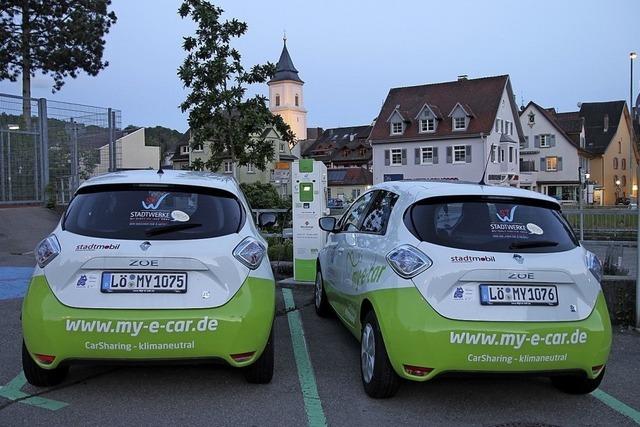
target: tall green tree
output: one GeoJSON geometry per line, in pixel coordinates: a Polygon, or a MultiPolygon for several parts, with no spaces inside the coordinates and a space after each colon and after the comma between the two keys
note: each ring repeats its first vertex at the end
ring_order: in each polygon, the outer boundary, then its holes
{"type": "Polygon", "coordinates": [[[222,9],[204,0],[184,0],[178,12],[183,19],[189,17],[198,25],[194,36],[184,37],[183,47],[187,55],[178,72],[179,77],[190,91],[181,106],[183,112],[189,111],[189,125],[192,131],[193,145],[209,143],[212,156],[203,163],[207,169],[217,170],[224,159],[230,159],[235,165],[244,166],[250,164],[261,170],[266,169],[267,163],[274,158],[274,146],[266,138],[264,130],[269,127],[275,127],[285,141],[292,143],[295,137],[292,131],[279,115],[273,115],[268,109],[267,98],[261,95],[246,97],[249,85],[264,83],[275,73],[275,65],[271,63],[255,65],[247,71],[241,63],[241,53],[231,45],[232,41],[244,35],[247,30],[247,24],[236,19],[222,20],[222,9]]]}
{"type": "Polygon", "coordinates": [[[80,70],[94,77],[109,64],[102,60],[105,45],[104,36],[117,19],[114,12],[108,10],[112,0],[0,0],[0,80],[16,81],[22,76],[23,118],[26,127],[31,128],[31,79],[37,71],[52,76],[54,81],[52,92],[60,90],[64,84],[64,79],[68,77],[76,78],[80,70]]]}

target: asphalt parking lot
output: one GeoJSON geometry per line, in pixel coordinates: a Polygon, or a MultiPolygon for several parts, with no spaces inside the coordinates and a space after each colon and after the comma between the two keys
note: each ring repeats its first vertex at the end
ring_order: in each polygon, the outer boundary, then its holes
{"type": "Polygon", "coordinates": [[[65,383],[53,388],[38,388],[27,385],[21,375],[20,290],[29,275],[30,254],[21,255],[51,228],[57,218],[40,213],[0,210],[0,238],[6,243],[0,255],[0,425],[167,425],[375,425],[551,425],[562,426],[585,425],[640,425],[640,334],[632,330],[616,331],[606,376],[599,390],[587,396],[569,396],[558,391],[544,378],[519,378],[489,377],[441,378],[428,383],[403,383],[397,395],[390,400],[374,400],[367,397],[362,388],[359,371],[359,344],[335,318],[323,319],[317,317],[312,307],[312,287],[278,288],[278,314],[275,324],[276,363],[274,379],[269,385],[251,385],[246,383],[241,372],[224,366],[207,365],[85,366],[73,367],[65,383]],[[43,224],[25,231],[11,230],[9,217],[17,216],[24,222],[29,216],[43,224]],[[6,249],[11,245],[19,245],[19,249],[6,249]],[[8,250],[16,255],[6,256],[8,250]]]}

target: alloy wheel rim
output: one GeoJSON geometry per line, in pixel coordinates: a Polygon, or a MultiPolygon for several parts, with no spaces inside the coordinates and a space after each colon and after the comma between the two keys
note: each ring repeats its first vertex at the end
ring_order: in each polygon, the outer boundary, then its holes
{"type": "Polygon", "coordinates": [[[366,383],[370,382],[373,376],[375,360],[375,338],[373,329],[369,323],[367,323],[364,328],[361,343],[361,366],[363,378],[366,383]]]}

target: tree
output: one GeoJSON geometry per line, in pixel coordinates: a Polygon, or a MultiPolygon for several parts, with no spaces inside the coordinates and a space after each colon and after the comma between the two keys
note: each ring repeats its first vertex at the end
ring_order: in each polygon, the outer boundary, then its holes
{"type": "Polygon", "coordinates": [[[275,187],[267,183],[254,182],[256,183],[241,183],[240,185],[241,189],[252,209],[271,209],[290,208],[290,200],[285,200],[280,197],[275,187]]]}
{"type": "Polygon", "coordinates": [[[113,11],[107,11],[112,0],[0,0],[0,80],[16,81],[22,75],[23,119],[27,128],[31,128],[31,79],[38,70],[53,77],[54,83],[52,90],[54,93],[62,88],[66,77],[76,78],[80,69],[93,77],[107,66],[108,62],[102,60],[105,42],[103,38],[117,18],[113,11]]]}
{"type": "Polygon", "coordinates": [[[266,97],[258,95],[249,98],[245,97],[248,85],[266,82],[275,72],[274,64],[255,65],[248,71],[242,66],[240,53],[231,46],[231,41],[244,35],[248,25],[235,19],[221,21],[222,9],[202,0],[185,0],[178,11],[181,18],[190,17],[198,26],[195,36],[184,37],[183,47],[187,55],[177,74],[190,91],[181,107],[183,112],[189,111],[189,125],[192,130],[192,146],[209,143],[212,155],[205,163],[205,167],[213,171],[218,169],[224,159],[231,159],[234,165],[244,166],[251,164],[261,170],[266,169],[267,162],[273,159],[275,153],[272,143],[266,139],[265,128],[274,127],[286,142],[293,143],[295,137],[292,131],[279,115],[274,115],[268,110],[266,97]]]}

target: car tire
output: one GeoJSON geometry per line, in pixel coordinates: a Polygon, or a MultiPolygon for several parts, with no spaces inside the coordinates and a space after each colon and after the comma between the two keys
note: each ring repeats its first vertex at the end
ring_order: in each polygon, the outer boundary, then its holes
{"type": "Polygon", "coordinates": [[[606,368],[603,368],[599,376],[593,379],[590,379],[585,376],[569,375],[555,376],[551,377],[552,384],[559,390],[569,394],[587,394],[592,392],[598,388],[604,376],[606,368]]]}
{"type": "Polygon", "coordinates": [[[319,264],[316,275],[316,279],[314,287],[314,304],[315,310],[317,315],[321,317],[329,317],[332,311],[325,292],[322,273],[321,272],[319,264]]]}
{"type": "Polygon", "coordinates": [[[246,381],[255,384],[266,384],[270,383],[273,377],[274,367],[274,345],[273,338],[274,332],[272,327],[268,341],[262,354],[253,364],[244,368],[243,369],[246,381]]]}
{"type": "Polygon", "coordinates": [[[61,383],[66,377],[68,373],[68,366],[62,366],[52,369],[42,369],[32,358],[23,341],[22,348],[22,360],[23,370],[26,380],[32,385],[42,387],[54,386],[61,383]]]}
{"type": "Polygon", "coordinates": [[[400,385],[400,379],[394,370],[389,360],[377,319],[373,311],[369,311],[363,324],[361,340],[361,376],[364,388],[367,395],[373,398],[388,398],[395,395],[400,385]]]}

